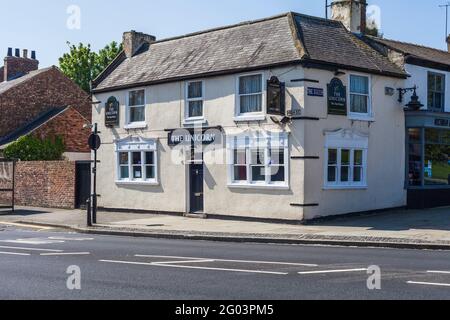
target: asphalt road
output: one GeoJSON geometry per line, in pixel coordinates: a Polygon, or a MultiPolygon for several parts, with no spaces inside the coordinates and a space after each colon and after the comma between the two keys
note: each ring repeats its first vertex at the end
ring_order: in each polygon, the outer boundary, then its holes
{"type": "Polygon", "coordinates": [[[249,244],[170,240],[89,235],[43,230],[24,229],[19,226],[0,226],[0,299],[134,299],[232,300],[325,299],[450,299],[450,252],[409,250],[249,244]],[[374,265],[381,268],[381,289],[369,290],[367,286],[368,274],[366,269],[374,265]],[[68,277],[72,275],[70,284],[76,284],[74,275],[65,273],[70,266],[79,267],[81,289],[69,290],[67,286],[68,277]]]}

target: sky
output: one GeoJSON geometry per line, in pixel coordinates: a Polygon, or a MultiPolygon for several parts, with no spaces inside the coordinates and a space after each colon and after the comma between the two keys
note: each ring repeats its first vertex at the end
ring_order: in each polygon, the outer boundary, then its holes
{"type": "MultiPolygon", "coordinates": [[[[325,17],[325,0],[149,0],[24,0],[16,1],[0,0],[1,6],[4,11],[0,20],[0,57],[5,56],[9,47],[36,50],[41,67],[58,65],[58,58],[68,51],[68,42],[75,44],[81,42],[90,45],[97,50],[114,40],[120,42],[124,31],[135,30],[154,35],[159,39],[170,37],[250,20],[263,18],[290,11],[325,17]]],[[[445,37],[445,9],[438,6],[448,2],[444,0],[368,0],[369,5],[375,5],[379,8],[381,28],[385,38],[393,39],[416,43],[441,49],[446,49],[445,37]]]]}

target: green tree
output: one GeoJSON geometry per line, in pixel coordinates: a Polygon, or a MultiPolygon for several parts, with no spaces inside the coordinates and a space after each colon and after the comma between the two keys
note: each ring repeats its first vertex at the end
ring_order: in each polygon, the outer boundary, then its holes
{"type": "Polygon", "coordinates": [[[23,161],[50,161],[61,160],[65,149],[64,143],[61,137],[57,136],[53,139],[48,138],[44,140],[38,138],[31,135],[27,135],[20,138],[6,147],[4,151],[4,156],[8,159],[17,159],[23,161]]]}
{"type": "Polygon", "coordinates": [[[67,76],[80,86],[85,91],[89,93],[90,91],[90,82],[98,76],[115,58],[122,51],[122,45],[120,45],[116,42],[112,42],[99,51],[98,53],[92,50],[90,44],[85,45],[81,43],[78,46],[68,43],[69,47],[69,52],[64,54],[59,60],[60,69],[67,76]]]}

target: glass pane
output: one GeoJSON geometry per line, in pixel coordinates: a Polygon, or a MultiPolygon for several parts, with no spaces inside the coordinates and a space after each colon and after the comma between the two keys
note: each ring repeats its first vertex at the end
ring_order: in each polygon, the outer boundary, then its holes
{"type": "Polygon", "coordinates": [[[428,73],[428,90],[431,91],[436,91],[435,80],[434,74],[430,73],[428,73]]]}
{"type": "Polygon", "coordinates": [[[271,181],[274,182],[284,182],[285,180],[285,167],[283,166],[277,166],[269,168],[271,169],[271,181]]]}
{"type": "Polygon", "coordinates": [[[280,164],[283,165],[284,163],[284,149],[272,149],[274,150],[270,150],[271,154],[271,162],[270,164],[276,165],[280,164]]]}
{"type": "Polygon", "coordinates": [[[121,166],[120,169],[120,179],[128,179],[129,177],[129,167],[127,166],[121,166]]]}
{"type": "Polygon", "coordinates": [[[234,164],[240,164],[245,165],[247,161],[246,158],[246,150],[244,149],[235,149],[234,152],[234,164]]]}
{"type": "Polygon", "coordinates": [[[361,150],[355,150],[354,153],[354,165],[361,166],[362,166],[363,162],[363,151],[361,150]]]}
{"type": "Polygon", "coordinates": [[[154,179],[155,177],[155,166],[146,166],[146,179],[154,179]]]}
{"type": "Polygon", "coordinates": [[[444,81],[443,76],[439,75],[437,75],[435,76],[436,80],[436,83],[435,90],[439,92],[443,92],[444,86],[444,81]]]}
{"type": "Polygon", "coordinates": [[[130,110],[130,122],[141,122],[145,121],[145,107],[131,107],[130,110]]]}
{"type": "Polygon", "coordinates": [[[369,93],[369,77],[351,75],[350,78],[350,87],[351,93],[355,93],[368,95],[369,93]]]}
{"type": "Polygon", "coordinates": [[[141,106],[145,104],[145,92],[144,90],[141,90],[137,91],[133,91],[129,92],[129,106],[141,106]]]}
{"type": "Polygon", "coordinates": [[[203,115],[203,101],[189,101],[189,116],[190,118],[195,117],[202,117],[203,115]]]}
{"type": "Polygon", "coordinates": [[[251,75],[253,76],[248,76],[240,77],[239,82],[239,94],[244,94],[261,93],[262,91],[262,75],[251,75]]]}
{"type": "Polygon", "coordinates": [[[336,171],[337,167],[333,166],[328,166],[328,174],[327,181],[330,182],[336,182],[336,171]]]}
{"type": "Polygon", "coordinates": [[[341,182],[348,182],[349,180],[349,168],[348,166],[344,166],[342,167],[341,168],[341,182]]]}
{"type": "Polygon", "coordinates": [[[234,180],[237,181],[247,181],[247,171],[246,166],[235,166],[234,169],[234,180]]]}
{"type": "Polygon", "coordinates": [[[201,98],[203,94],[202,91],[202,82],[192,82],[188,84],[188,97],[189,99],[196,98],[201,98]]]}
{"type": "Polygon", "coordinates": [[[128,165],[128,152],[121,152],[119,155],[119,164],[122,165],[128,165]]]}
{"type": "Polygon", "coordinates": [[[265,167],[263,166],[252,166],[252,181],[255,182],[261,181],[265,181],[265,167]]]}
{"type": "Polygon", "coordinates": [[[331,165],[336,165],[337,163],[337,150],[335,149],[329,149],[328,152],[328,164],[331,165]]]}
{"type": "Polygon", "coordinates": [[[354,169],[353,178],[354,182],[362,182],[362,167],[354,167],[354,169]]]}
{"type": "Polygon", "coordinates": [[[419,128],[410,128],[412,129],[408,129],[409,143],[417,142],[421,143],[421,129],[419,128]]]}
{"type": "Polygon", "coordinates": [[[343,149],[341,152],[341,164],[344,165],[349,165],[350,163],[350,150],[343,149]]]}
{"type": "Polygon", "coordinates": [[[142,164],[141,159],[141,152],[133,152],[132,155],[132,164],[134,165],[138,165],[142,164]]]}
{"type": "Polygon", "coordinates": [[[424,179],[426,185],[450,185],[450,145],[428,144],[425,147],[425,158],[424,179]]]}
{"type": "Polygon", "coordinates": [[[409,170],[408,177],[410,186],[422,186],[422,180],[421,176],[422,172],[422,144],[409,144],[409,160],[408,164],[409,166],[409,170]]]}
{"type": "Polygon", "coordinates": [[[133,169],[133,178],[136,179],[142,179],[143,175],[142,174],[142,167],[140,166],[134,166],[133,169]]]}
{"type": "Polygon", "coordinates": [[[251,164],[254,165],[264,165],[265,163],[265,157],[264,150],[262,149],[253,149],[251,152],[251,164]]]}
{"type": "Polygon", "coordinates": [[[350,107],[351,112],[356,113],[367,113],[368,111],[368,98],[367,96],[351,94],[350,99],[350,107]]]}
{"type": "Polygon", "coordinates": [[[431,143],[439,143],[440,141],[440,131],[437,129],[426,129],[425,134],[425,136],[426,142],[431,143]]]}
{"type": "Polygon", "coordinates": [[[154,158],[154,154],[155,156],[154,152],[146,152],[146,164],[149,165],[149,164],[154,165],[155,163],[154,158]]]}
{"type": "Polygon", "coordinates": [[[262,110],[262,96],[263,95],[259,94],[257,95],[241,96],[240,99],[240,113],[244,113],[261,112],[262,110]]]}

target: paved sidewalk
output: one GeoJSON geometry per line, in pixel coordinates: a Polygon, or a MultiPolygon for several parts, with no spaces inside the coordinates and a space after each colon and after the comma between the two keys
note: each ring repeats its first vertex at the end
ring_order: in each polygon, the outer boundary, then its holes
{"type": "Polygon", "coordinates": [[[287,243],[300,243],[334,245],[376,246],[383,247],[434,249],[450,249],[450,208],[444,208],[425,210],[395,210],[370,216],[350,217],[344,217],[315,223],[311,225],[292,225],[257,222],[249,222],[209,219],[197,219],[174,216],[126,213],[99,212],[97,226],[93,228],[86,228],[86,212],[79,210],[68,210],[19,207],[14,215],[0,213],[0,223],[24,223],[67,228],[80,232],[123,235],[206,240],[287,243]]]}

